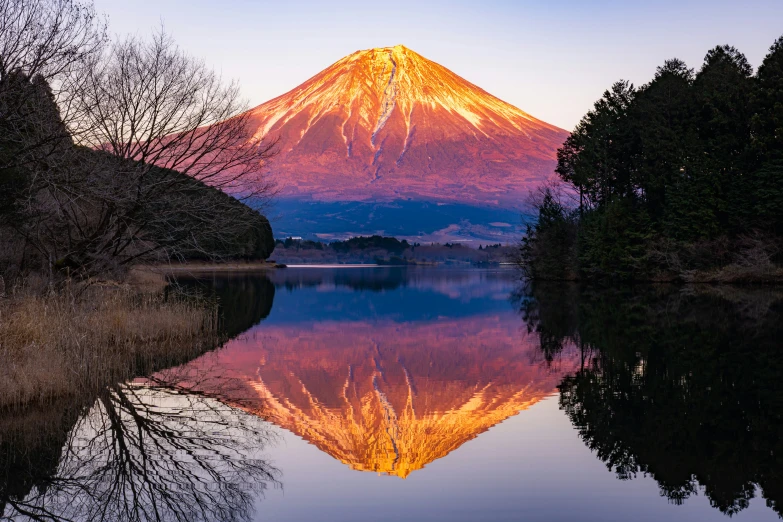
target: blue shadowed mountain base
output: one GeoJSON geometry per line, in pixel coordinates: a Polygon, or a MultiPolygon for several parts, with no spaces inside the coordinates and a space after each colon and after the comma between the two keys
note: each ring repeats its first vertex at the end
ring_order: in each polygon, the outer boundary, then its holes
{"type": "Polygon", "coordinates": [[[425,242],[443,242],[466,241],[481,243],[507,243],[517,241],[523,233],[523,225],[530,217],[519,210],[504,208],[405,200],[372,203],[364,202],[321,202],[296,199],[280,198],[269,211],[276,237],[300,236],[306,239],[318,239],[322,240],[341,239],[362,235],[366,236],[375,234],[425,242]]]}

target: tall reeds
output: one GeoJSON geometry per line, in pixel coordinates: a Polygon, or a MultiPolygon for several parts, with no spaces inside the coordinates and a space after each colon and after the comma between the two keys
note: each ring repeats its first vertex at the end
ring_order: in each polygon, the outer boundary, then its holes
{"type": "Polygon", "coordinates": [[[151,371],[183,362],[217,346],[220,342],[216,305],[173,292],[139,293],[136,288],[126,285],[111,286],[92,286],[78,295],[71,292],[44,293],[17,289],[10,298],[0,300],[0,408],[28,405],[61,397],[93,392],[105,386],[151,371]]]}

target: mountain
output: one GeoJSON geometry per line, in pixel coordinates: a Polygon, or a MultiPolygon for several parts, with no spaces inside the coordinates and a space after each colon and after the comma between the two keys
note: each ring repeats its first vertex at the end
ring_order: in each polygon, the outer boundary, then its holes
{"type": "MultiPolygon", "coordinates": [[[[400,45],[359,51],[345,57],[291,91],[248,111],[255,135],[280,138],[279,154],[270,164],[271,175],[278,181],[284,205],[306,205],[304,214],[335,216],[338,230],[323,233],[340,237],[340,227],[355,233],[390,232],[384,229],[357,229],[378,207],[397,208],[400,202],[424,204],[425,215],[417,227],[394,231],[395,235],[419,236],[444,228],[428,230],[426,206],[447,204],[519,211],[529,190],[548,178],[553,172],[557,150],[568,134],[495,97],[442,66],[400,45]],[[351,220],[322,205],[338,202],[363,203],[360,219],[351,220]]],[[[286,210],[276,230],[306,236],[329,224],[298,218],[299,212],[286,210]]],[[[500,222],[504,230],[509,224],[495,216],[478,225],[500,222]]]]}

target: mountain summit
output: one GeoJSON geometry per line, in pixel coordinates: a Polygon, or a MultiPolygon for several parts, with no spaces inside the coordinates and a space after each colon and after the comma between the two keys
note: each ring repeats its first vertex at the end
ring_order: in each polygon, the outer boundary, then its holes
{"type": "Polygon", "coordinates": [[[283,196],[326,202],[414,200],[488,206],[518,207],[530,188],[548,177],[553,172],[556,151],[567,136],[567,132],[544,122],[493,96],[442,66],[402,46],[358,51],[340,60],[293,90],[250,110],[256,134],[280,137],[280,154],[271,164],[272,173],[280,183],[283,196]]]}

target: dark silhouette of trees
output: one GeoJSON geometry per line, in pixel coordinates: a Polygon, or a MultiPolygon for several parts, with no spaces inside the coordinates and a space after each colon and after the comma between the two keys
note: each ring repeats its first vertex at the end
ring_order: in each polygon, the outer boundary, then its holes
{"type": "MultiPolygon", "coordinates": [[[[269,197],[272,186],[259,172],[260,165],[274,154],[275,143],[253,135],[245,104],[239,94],[239,87],[235,82],[225,85],[216,73],[178,48],[171,38],[161,30],[148,41],[130,37],[113,45],[89,64],[87,77],[69,83],[70,101],[79,117],[73,125],[77,143],[127,159],[149,170],[154,166],[183,173],[210,186],[257,200],[269,197]]],[[[153,190],[165,190],[170,180],[158,180],[153,190]]],[[[147,172],[143,171],[134,182],[140,186],[147,172]]]]}
{"type": "Polygon", "coordinates": [[[551,219],[551,205],[536,205],[540,223],[530,228],[519,256],[530,277],[557,279],[565,272],[573,278],[658,279],[689,278],[689,272],[740,268],[736,271],[766,273],[781,260],[781,216],[783,212],[783,178],[780,173],[783,149],[780,138],[783,44],[778,39],[755,75],[745,56],[732,46],[718,46],[708,52],[700,69],[695,72],[675,58],[658,68],[652,81],[638,88],[624,81],[616,82],[583,118],[558,152],[557,174],[579,201],[566,207],[556,219],[551,219]],[[579,231],[566,237],[559,232],[572,219],[579,231]]]}
{"type": "Polygon", "coordinates": [[[89,4],[67,0],[1,0],[0,8],[0,78],[17,71],[32,77],[40,76],[48,82],[81,71],[84,60],[100,50],[106,38],[106,26],[96,15],[93,7],[89,4]]]}
{"type": "Polygon", "coordinates": [[[386,251],[393,254],[401,254],[406,250],[411,248],[406,239],[401,241],[396,238],[374,235],[372,236],[362,236],[354,237],[344,241],[335,241],[330,244],[331,248],[338,252],[347,252],[361,250],[377,249],[386,251]]]}
{"type": "MultiPolygon", "coordinates": [[[[264,402],[242,380],[226,375],[207,352],[194,365],[181,358],[140,362],[136,372],[149,376],[129,384],[117,383],[23,411],[5,411],[0,418],[0,519],[51,521],[201,521],[234,521],[251,519],[256,498],[270,486],[280,487],[280,472],[264,457],[263,450],[275,439],[264,420],[264,402]]],[[[266,277],[179,281],[182,290],[195,289],[218,300],[222,335],[226,338],[234,337],[266,318],[273,304],[274,286],[266,277]]]]}
{"type": "Polygon", "coordinates": [[[520,265],[525,276],[529,278],[541,278],[549,280],[570,280],[577,275],[571,271],[576,264],[575,258],[579,216],[569,207],[563,193],[558,191],[555,187],[543,187],[532,204],[538,213],[538,219],[535,223],[526,225],[526,233],[522,240],[519,252],[520,265]]]}
{"type": "Polygon", "coordinates": [[[236,83],[225,85],[214,71],[183,53],[162,30],[147,41],[132,37],[109,45],[104,27],[90,6],[66,0],[3,0],[0,4],[0,134],[0,213],[3,217],[0,236],[7,245],[0,254],[0,270],[40,269],[54,280],[62,271],[81,277],[120,272],[133,263],[177,259],[266,258],[275,246],[269,221],[239,200],[249,198],[262,203],[275,193],[262,173],[262,165],[275,154],[275,143],[253,135],[236,83]]]}
{"type": "Polygon", "coordinates": [[[761,166],[751,177],[753,201],[746,201],[750,213],[758,222],[767,224],[778,235],[783,234],[783,214],[779,211],[783,204],[783,36],[775,42],[756,75],[756,87],[753,91],[752,103],[753,115],[751,121],[753,159],[761,166]]]}
{"type": "Polygon", "coordinates": [[[692,294],[657,288],[596,291],[571,284],[535,284],[531,290],[523,291],[519,306],[529,330],[538,332],[544,357],[552,361],[565,347],[579,346],[583,355],[583,368],[560,383],[560,404],[586,444],[622,481],[644,473],[657,481],[662,494],[677,504],[702,491],[717,510],[730,515],[746,508],[758,489],[768,505],[783,517],[783,474],[779,472],[783,423],[783,394],[778,384],[783,376],[783,364],[779,356],[779,340],[783,332],[783,295],[777,290],[731,290],[692,294]]]}
{"type": "Polygon", "coordinates": [[[228,338],[234,338],[263,320],[270,314],[273,306],[275,294],[275,286],[264,274],[213,274],[212,277],[180,277],[175,281],[178,287],[188,293],[195,293],[217,301],[220,320],[220,332],[228,338]]]}
{"type": "Polygon", "coordinates": [[[146,385],[119,385],[102,393],[92,407],[82,415],[69,431],[55,469],[25,495],[5,497],[5,516],[18,520],[74,521],[79,520],[110,521],[220,521],[250,520],[256,497],[270,485],[279,486],[279,473],[263,456],[262,451],[273,437],[262,419],[227,405],[205,394],[187,392],[168,382],[156,382],[146,385]]]}

